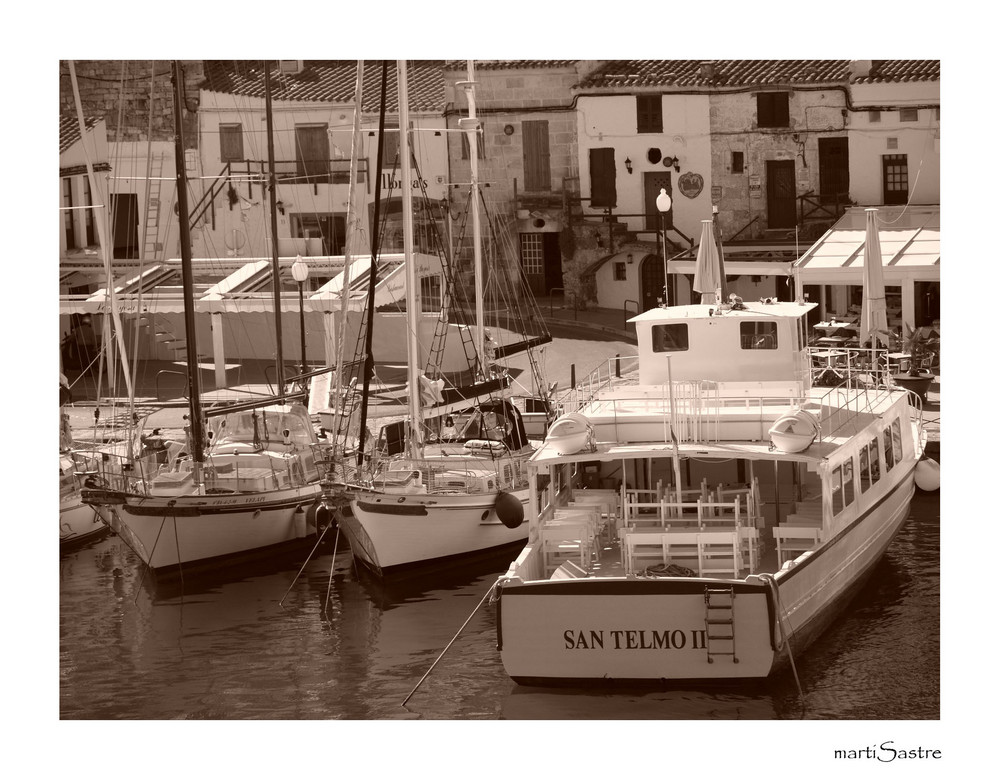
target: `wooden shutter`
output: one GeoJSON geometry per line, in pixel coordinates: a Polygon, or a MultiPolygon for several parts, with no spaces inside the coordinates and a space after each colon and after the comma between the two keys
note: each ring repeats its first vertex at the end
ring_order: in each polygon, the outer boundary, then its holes
{"type": "Polygon", "coordinates": [[[614,208],[617,204],[616,179],[616,172],[613,148],[599,148],[590,150],[591,200],[591,208],[614,208]]]}
{"type": "Polygon", "coordinates": [[[220,124],[219,128],[220,136],[220,157],[222,162],[237,161],[244,160],[242,124],[220,124]]]}
{"type": "Polygon", "coordinates": [[[330,157],[327,125],[319,125],[295,126],[297,172],[301,175],[314,176],[327,176],[330,157]]]}
{"type": "Polygon", "coordinates": [[[549,137],[548,120],[522,121],[524,168],[524,186],[526,191],[549,191],[551,187],[551,177],[549,161],[549,137]]]}

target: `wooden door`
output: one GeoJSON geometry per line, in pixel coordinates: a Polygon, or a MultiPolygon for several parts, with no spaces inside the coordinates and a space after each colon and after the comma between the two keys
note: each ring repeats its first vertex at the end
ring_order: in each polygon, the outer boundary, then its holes
{"type": "Polygon", "coordinates": [[[767,165],[767,189],[768,229],[794,228],[796,224],[795,175],[794,160],[768,160],[767,165]]]}
{"type": "Polygon", "coordinates": [[[845,202],[848,196],[849,188],[848,144],[846,138],[820,138],[818,147],[819,155],[819,177],[820,199],[823,203],[845,202]]]}
{"type": "Polygon", "coordinates": [[[551,178],[549,148],[549,133],[547,120],[522,121],[524,178],[524,187],[526,191],[551,191],[551,178]]]}
{"type": "Polygon", "coordinates": [[[671,175],[669,171],[644,172],[644,199],[646,220],[645,229],[650,230],[659,230],[663,227],[673,229],[673,204],[666,214],[663,225],[661,225],[661,215],[656,205],[656,201],[661,189],[665,189],[668,195],[673,199],[671,175]]]}

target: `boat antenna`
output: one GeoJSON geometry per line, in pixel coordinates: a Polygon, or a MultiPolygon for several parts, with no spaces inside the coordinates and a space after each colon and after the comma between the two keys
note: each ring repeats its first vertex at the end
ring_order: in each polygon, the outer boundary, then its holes
{"type": "Polygon", "coordinates": [[[195,484],[201,484],[201,464],[204,459],[204,424],[201,405],[201,389],[197,357],[198,353],[196,339],[190,230],[188,207],[183,125],[183,109],[184,73],[180,61],[174,61],[173,68],[176,184],[179,224],[185,335],[187,347],[187,370],[189,391],[190,431],[195,484]]]}
{"type": "MultiPolygon", "coordinates": [[[[370,381],[374,373],[374,358],[372,348],[373,327],[375,304],[375,288],[377,281],[377,262],[379,254],[379,226],[382,176],[378,174],[375,178],[376,183],[374,201],[373,224],[376,228],[372,230],[371,259],[369,272],[365,348],[365,359],[363,367],[363,388],[357,456],[358,467],[362,465],[364,457],[370,381]]],[[[383,164],[385,115],[388,73],[388,61],[383,61],[380,100],[379,127],[377,144],[376,171],[380,172],[383,164]]]]}
{"type": "Polygon", "coordinates": [[[276,378],[278,399],[283,403],[285,399],[284,366],[282,343],[281,312],[281,291],[276,207],[277,199],[272,112],[272,94],[269,62],[264,61],[265,77],[265,107],[268,161],[268,188],[270,196],[270,222],[272,245],[272,278],[276,344],[276,378]]]}

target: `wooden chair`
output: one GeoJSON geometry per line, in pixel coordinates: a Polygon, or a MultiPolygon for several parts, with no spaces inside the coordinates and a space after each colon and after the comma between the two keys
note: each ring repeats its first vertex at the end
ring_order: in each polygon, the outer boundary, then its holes
{"type": "Polygon", "coordinates": [[[788,560],[792,560],[804,552],[812,549],[819,544],[821,537],[821,529],[814,527],[792,526],[780,525],[773,528],[773,534],[777,544],[778,564],[779,568],[788,560]]]}

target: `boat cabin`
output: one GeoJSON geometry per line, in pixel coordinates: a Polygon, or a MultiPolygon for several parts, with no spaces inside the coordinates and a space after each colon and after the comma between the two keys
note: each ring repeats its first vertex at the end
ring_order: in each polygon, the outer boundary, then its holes
{"type": "Polygon", "coordinates": [[[760,302],[740,303],[733,305],[717,305],[695,304],[651,309],[630,319],[635,325],[638,343],[640,384],[653,385],[686,380],[731,381],[800,381],[808,377],[806,314],[816,307],[815,303],[760,302]]]}

